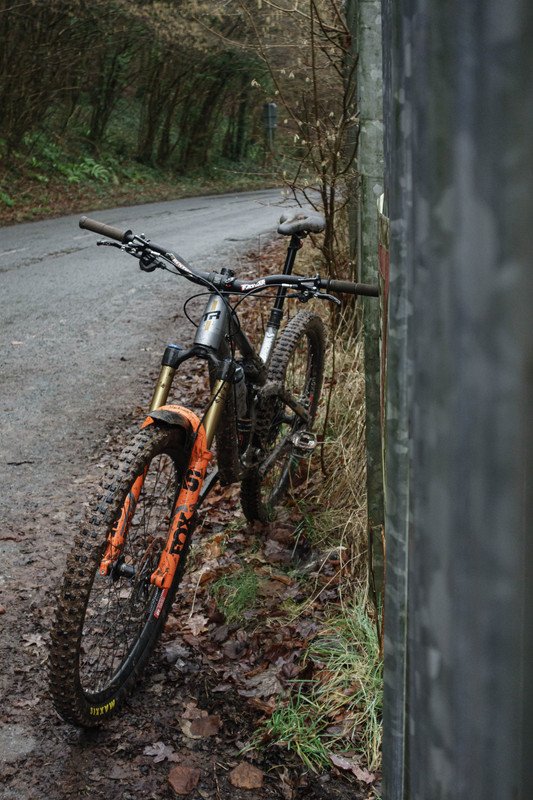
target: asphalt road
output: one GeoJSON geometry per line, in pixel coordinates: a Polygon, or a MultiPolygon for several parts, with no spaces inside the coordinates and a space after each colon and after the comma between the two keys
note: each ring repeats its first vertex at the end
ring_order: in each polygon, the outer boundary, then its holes
{"type": "MultiPolygon", "coordinates": [[[[0,303],[3,341],[0,371],[0,486],[0,512],[2,519],[20,527],[22,518],[55,496],[61,498],[61,487],[81,474],[84,460],[102,444],[115,410],[118,416],[150,401],[145,373],[158,365],[166,342],[189,343],[193,333],[180,312],[185,297],[196,290],[190,283],[159,271],[147,274],[140,271],[135,260],[111,248],[96,248],[97,235],[78,229],[78,216],[0,228],[0,303]]],[[[85,213],[120,228],[129,228],[173,249],[198,268],[209,269],[232,258],[238,267],[239,253],[272,235],[275,230],[281,193],[275,190],[232,195],[192,198],[92,213],[88,208],[85,213]]]]}

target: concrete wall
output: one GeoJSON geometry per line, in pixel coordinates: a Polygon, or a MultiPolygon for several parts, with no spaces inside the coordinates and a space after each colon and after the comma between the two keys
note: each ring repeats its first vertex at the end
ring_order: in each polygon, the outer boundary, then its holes
{"type": "Polygon", "coordinates": [[[386,180],[390,220],[390,264],[386,518],[387,550],[384,755],[384,800],[518,800],[532,795],[532,541],[531,525],[533,472],[533,252],[530,228],[533,223],[533,5],[527,0],[447,2],[440,0],[383,0],[386,180]]]}

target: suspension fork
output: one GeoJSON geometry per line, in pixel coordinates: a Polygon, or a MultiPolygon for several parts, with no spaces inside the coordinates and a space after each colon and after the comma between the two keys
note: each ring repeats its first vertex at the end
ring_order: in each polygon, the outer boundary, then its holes
{"type": "Polygon", "coordinates": [[[166,592],[171,587],[185,544],[194,524],[195,513],[198,506],[198,500],[208,465],[212,455],[209,449],[212,443],[230,383],[227,379],[221,378],[214,383],[209,408],[202,423],[191,411],[180,409],[183,414],[184,410],[195,427],[195,439],[187,470],[173,510],[167,540],[157,568],[151,577],[151,582],[166,592]]]}
{"type": "MultiPolygon", "coordinates": [[[[145,467],[143,473],[136,479],[129,492],[123,505],[120,517],[110,534],[107,545],[100,564],[100,575],[108,576],[123,550],[126,538],[132,518],[134,514],[147,472],[148,467],[145,467]]],[[[154,411],[165,404],[171,387],[176,368],[169,365],[167,352],[180,349],[173,345],[168,345],[163,358],[163,362],[150,406],[149,411],[154,411]]],[[[142,428],[154,421],[148,417],[144,422],[142,428]]]]}
{"type": "MultiPolygon", "coordinates": [[[[170,588],[188,535],[192,527],[202,485],[211,456],[210,448],[222,413],[231,377],[232,364],[224,363],[223,374],[214,384],[208,409],[202,422],[193,411],[180,406],[165,406],[175,369],[164,362],[155,390],[149,411],[167,412],[171,415],[187,420],[193,433],[193,445],[184,478],[173,508],[167,540],[157,568],[150,578],[152,583],[166,591],[170,588]]],[[[148,467],[135,481],[126,499],[118,521],[112,530],[100,566],[100,575],[109,575],[123,549],[128,530],[140,495],[148,467]]],[[[149,414],[142,427],[154,423],[149,414]]]]}

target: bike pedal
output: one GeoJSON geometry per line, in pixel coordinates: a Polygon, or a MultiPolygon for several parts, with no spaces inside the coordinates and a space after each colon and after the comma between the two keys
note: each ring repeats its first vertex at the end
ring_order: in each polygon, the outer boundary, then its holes
{"type": "Polygon", "coordinates": [[[294,434],[292,438],[293,446],[296,452],[296,455],[300,458],[309,458],[317,445],[317,438],[315,434],[307,431],[301,431],[294,434]]]}

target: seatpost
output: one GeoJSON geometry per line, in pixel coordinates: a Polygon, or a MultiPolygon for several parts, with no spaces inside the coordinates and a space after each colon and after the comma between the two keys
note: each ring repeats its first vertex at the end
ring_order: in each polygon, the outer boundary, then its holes
{"type": "MultiPolygon", "coordinates": [[[[260,356],[264,363],[268,361],[280,326],[283,314],[283,308],[287,290],[286,287],[279,287],[274,305],[271,311],[260,352],[260,356]]],[[[283,271],[283,275],[291,275],[297,252],[302,247],[302,238],[296,234],[292,234],[290,242],[287,249],[287,253],[283,271]]]]}

